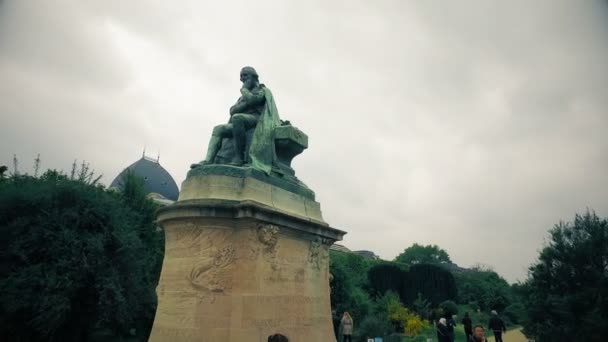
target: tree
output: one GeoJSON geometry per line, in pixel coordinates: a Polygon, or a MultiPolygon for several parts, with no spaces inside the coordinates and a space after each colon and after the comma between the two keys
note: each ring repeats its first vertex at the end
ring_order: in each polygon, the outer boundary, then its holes
{"type": "MultiPolygon", "coordinates": [[[[135,190],[131,193],[113,193],[96,184],[87,168],[78,173],[84,177],[69,177],[54,171],[48,171],[39,178],[28,176],[14,176],[0,183],[0,258],[0,340],[13,341],[88,341],[95,331],[110,331],[116,337],[136,334],[140,340],[146,340],[154,316],[156,304],[155,288],[158,280],[159,263],[162,258],[162,234],[156,230],[154,219],[155,205],[145,199],[145,193],[135,190]]],[[[126,181],[138,183],[133,177],[126,181]]]]}
{"type": "Polygon", "coordinates": [[[407,248],[399,255],[395,259],[396,263],[397,262],[408,264],[419,264],[423,263],[432,264],[439,264],[452,263],[448,254],[445,250],[440,248],[436,245],[428,245],[424,246],[414,243],[413,245],[407,248]]]}
{"type": "Polygon", "coordinates": [[[415,302],[421,297],[428,301],[428,304],[435,307],[444,300],[455,299],[457,294],[456,284],[453,275],[448,271],[442,267],[429,264],[418,264],[410,266],[409,270],[405,271],[395,264],[389,263],[385,263],[371,267],[368,272],[370,292],[377,297],[382,295],[388,291],[394,291],[398,293],[402,303],[412,308],[415,302]]]}
{"type": "Polygon", "coordinates": [[[540,251],[539,260],[529,268],[529,277],[525,287],[526,293],[525,306],[528,310],[528,317],[524,324],[525,332],[540,342],[551,341],[557,342],[568,341],[604,341],[608,333],[608,273],[608,220],[598,218],[594,212],[588,212],[583,215],[576,215],[573,222],[557,224],[550,232],[550,242],[540,251]]]}
{"type": "Polygon", "coordinates": [[[406,271],[402,270],[400,267],[393,263],[384,263],[371,267],[368,271],[368,281],[372,293],[377,297],[384,295],[388,291],[393,291],[397,293],[401,291],[403,282],[406,276],[406,271]]]}
{"type": "Polygon", "coordinates": [[[338,316],[347,310],[355,319],[361,319],[367,315],[371,308],[371,302],[367,292],[363,290],[363,280],[367,272],[366,266],[364,258],[358,255],[332,251],[330,253],[330,272],[334,279],[330,282],[331,294],[331,306],[338,316]]]}
{"type": "Polygon", "coordinates": [[[479,308],[485,311],[494,310],[503,311],[506,307],[512,303],[512,292],[510,287],[506,280],[493,271],[485,269],[474,268],[466,272],[458,273],[454,274],[458,290],[457,302],[461,304],[477,304],[479,308]]]}
{"type": "Polygon", "coordinates": [[[457,294],[456,282],[453,275],[448,271],[442,267],[430,264],[417,264],[410,267],[402,284],[400,294],[402,302],[408,306],[412,306],[417,299],[419,295],[429,301],[434,308],[445,300],[452,300],[456,298],[457,294]]]}

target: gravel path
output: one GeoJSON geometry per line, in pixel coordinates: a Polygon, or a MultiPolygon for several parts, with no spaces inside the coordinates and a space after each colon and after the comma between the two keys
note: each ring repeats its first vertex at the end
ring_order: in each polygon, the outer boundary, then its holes
{"type": "MultiPolygon", "coordinates": [[[[521,329],[515,329],[513,330],[508,330],[506,334],[503,334],[503,341],[506,342],[528,342],[528,340],[525,336],[520,330],[521,329]]],[[[488,340],[489,342],[493,342],[495,341],[494,337],[489,337],[488,340]]]]}

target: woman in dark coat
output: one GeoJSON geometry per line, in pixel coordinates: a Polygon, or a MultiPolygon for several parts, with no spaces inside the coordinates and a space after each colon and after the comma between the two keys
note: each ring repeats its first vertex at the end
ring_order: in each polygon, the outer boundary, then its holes
{"type": "Polygon", "coordinates": [[[462,318],[462,323],[464,327],[466,337],[466,341],[472,340],[471,339],[473,334],[472,329],[472,321],[470,317],[468,312],[466,312],[463,319],[462,318]]]}
{"type": "Polygon", "coordinates": [[[437,324],[436,328],[437,330],[437,334],[438,342],[450,342],[450,338],[449,331],[447,326],[447,322],[446,318],[440,318],[440,319],[437,324]]]}

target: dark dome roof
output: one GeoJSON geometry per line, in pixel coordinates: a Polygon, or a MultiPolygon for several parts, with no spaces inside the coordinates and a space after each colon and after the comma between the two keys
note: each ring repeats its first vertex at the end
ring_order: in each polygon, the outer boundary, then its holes
{"type": "Polygon", "coordinates": [[[174,201],[178,200],[179,191],[176,183],[169,173],[159,164],[157,160],[153,160],[145,157],[142,157],[141,159],[132,164],[121,172],[113,181],[109,187],[117,188],[122,190],[123,186],[122,180],[129,169],[136,175],[144,179],[144,187],[148,193],[156,193],[161,195],[167,199],[174,201]]]}

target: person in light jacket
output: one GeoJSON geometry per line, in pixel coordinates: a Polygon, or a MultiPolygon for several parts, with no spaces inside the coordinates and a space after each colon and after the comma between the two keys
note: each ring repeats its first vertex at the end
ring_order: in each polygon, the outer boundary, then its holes
{"type": "Polygon", "coordinates": [[[342,342],[352,342],[352,338],[353,330],[354,323],[352,318],[349,313],[350,312],[344,312],[340,325],[340,329],[342,337],[342,342]]]}

